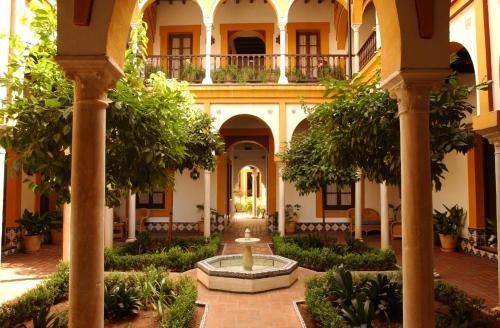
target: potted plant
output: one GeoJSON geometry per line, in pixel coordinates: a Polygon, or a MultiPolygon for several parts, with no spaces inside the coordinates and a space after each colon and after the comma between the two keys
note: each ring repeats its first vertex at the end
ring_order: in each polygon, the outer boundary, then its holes
{"type": "Polygon", "coordinates": [[[298,217],[301,206],[298,204],[293,205],[289,204],[288,203],[285,207],[285,233],[288,234],[294,234],[296,231],[295,219],[299,218],[298,217]]]}
{"type": "Polygon", "coordinates": [[[47,223],[50,230],[50,238],[52,243],[58,245],[62,244],[62,235],[63,217],[61,211],[49,211],[43,215],[43,218],[46,222],[47,223]]]}
{"type": "Polygon", "coordinates": [[[456,247],[457,239],[463,226],[466,214],[463,208],[457,205],[450,208],[444,205],[445,211],[441,212],[437,210],[434,210],[433,219],[433,223],[435,232],[439,234],[439,238],[441,243],[441,247],[442,251],[447,252],[452,252],[456,247]]]}
{"type": "Polygon", "coordinates": [[[41,245],[43,233],[48,230],[48,226],[46,221],[37,213],[33,213],[26,209],[21,217],[21,218],[16,221],[20,226],[23,232],[23,236],[24,246],[25,251],[29,253],[38,251],[41,245]]]}

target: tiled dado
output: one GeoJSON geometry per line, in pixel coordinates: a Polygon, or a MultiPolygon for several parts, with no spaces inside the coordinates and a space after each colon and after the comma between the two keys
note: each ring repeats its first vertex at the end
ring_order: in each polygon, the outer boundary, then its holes
{"type": "Polygon", "coordinates": [[[5,233],[5,245],[3,245],[2,250],[2,255],[9,255],[17,252],[21,247],[21,229],[17,227],[7,227],[5,233]]]}
{"type": "Polygon", "coordinates": [[[490,252],[480,247],[486,245],[486,233],[485,229],[469,228],[469,238],[461,238],[460,242],[460,246],[462,250],[466,253],[483,258],[493,261],[498,261],[498,256],[496,253],[490,252]]]}
{"type": "MultiPolygon", "coordinates": [[[[331,222],[323,224],[322,222],[295,222],[297,232],[319,232],[324,230],[329,231],[346,231],[346,232],[350,231],[350,222],[331,222]]],[[[268,229],[272,232],[278,229],[277,219],[277,215],[270,215],[268,219],[268,229]]]]}
{"type": "MultiPolygon", "coordinates": [[[[221,232],[225,231],[228,221],[227,217],[222,215],[212,213],[211,218],[211,232],[221,232]]],[[[199,232],[199,226],[198,222],[175,222],[172,224],[173,232],[199,232]]],[[[170,224],[167,222],[145,222],[145,226],[148,231],[153,232],[165,232],[169,231],[170,224]]]]}

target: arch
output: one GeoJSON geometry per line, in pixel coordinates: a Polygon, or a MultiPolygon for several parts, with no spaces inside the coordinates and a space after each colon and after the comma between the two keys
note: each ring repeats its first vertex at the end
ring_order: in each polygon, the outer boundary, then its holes
{"type": "Polygon", "coordinates": [[[296,135],[304,132],[309,129],[310,125],[310,124],[307,118],[305,119],[304,119],[298,124],[297,125],[293,131],[292,136],[292,137],[296,135]]]}
{"type": "MultiPolygon", "coordinates": [[[[296,1],[299,1],[297,0],[289,0],[287,4],[282,18],[283,18],[285,22],[288,22],[289,13],[291,9],[291,8],[296,1]]],[[[335,0],[345,8],[343,9],[347,9],[347,1],[345,0],[335,0]]]]}
{"type": "MultiPolygon", "coordinates": [[[[215,15],[217,11],[220,7],[221,3],[225,2],[225,0],[215,0],[212,6],[208,12],[207,18],[210,22],[214,22],[215,15]]],[[[278,22],[280,21],[281,13],[279,6],[276,1],[277,0],[268,0],[267,3],[270,4],[273,9],[274,13],[275,13],[276,19],[278,22]]]]}
{"type": "MultiPolygon", "coordinates": [[[[139,15],[142,15],[148,6],[157,1],[155,0],[141,0],[143,1],[139,1],[139,15]]],[[[206,11],[207,11],[204,7],[202,2],[199,1],[201,0],[192,0],[193,2],[197,4],[201,11],[203,17],[206,17],[206,11]]]]}

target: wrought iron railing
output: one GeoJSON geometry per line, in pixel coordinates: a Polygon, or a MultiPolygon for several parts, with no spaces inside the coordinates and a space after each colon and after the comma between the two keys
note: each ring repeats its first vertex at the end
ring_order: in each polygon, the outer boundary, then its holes
{"type": "Polygon", "coordinates": [[[298,83],[311,82],[315,82],[328,79],[346,79],[346,67],[347,55],[296,55],[286,55],[286,74],[289,82],[298,83]]]}
{"type": "Polygon", "coordinates": [[[359,61],[359,70],[360,70],[373,58],[375,54],[377,49],[376,46],[376,32],[374,31],[368,38],[366,41],[361,47],[358,53],[359,61]]]}
{"type": "MultiPolygon", "coordinates": [[[[213,83],[277,83],[280,75],[280,55],[276,54],[269,55],[265,54],[241,54],[233,55],[210,55],[211,76],[213,83]]],[[[317,82],[324,79],[345,79],[347,55],[285,55],[286,74],[290,83],[298,83],[317,82]]],[[[148,56],[145,72],[148,77],[152,72],[163,71],[168,78],[174,78],[192,83],[201,83],[205,75],[205,66],[206,62],[205,55],[170,55],[166,56],[148,56]]]]}

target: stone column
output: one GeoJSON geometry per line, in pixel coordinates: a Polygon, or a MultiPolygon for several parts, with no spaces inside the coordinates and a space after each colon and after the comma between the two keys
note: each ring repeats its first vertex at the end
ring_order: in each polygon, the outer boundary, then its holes
{"type": "Polygon", "coordinates": [[[279,63],[280,71],[280,75],[278,83],[281,84],[288,84],[288,81],[286,75],[286,51],[287,53],[286,46],[286,22],[279,22],[280,38],[280,65],[279,63]]]}
{"type": "MultiPolygon", "coordinates": [[[[4,193],[5,179],[5,162],[6,152],[4,148],[0,147],[0,240],[1,238],[3,233],[3,222],[4,218],[3,211],[4,197],[5,197],[4,193]]],[[[1,267],[1,263],[2,245],[1,240],[0,241],[0,269],[1,267]]]]}
{"type": "Polygon", "coordinates": [[[359,71],[359,58],[358,54],[359,50],[359,31],[361,24],[352,24],[353,36],[353,45],[352,49],[353,53],[353,73],[358,73],[359,71]]]}
{"type": "Polygon", "coordinates": [[[70,230],[71,245],[70,252],[69,305],[69,326],[74,328],[93,327],[104,327],[104,245],[103,240],[104,224],[103,220],[105,204],[105,139],[107,96],[107,91],[122,74],[121,70],[105,56],[61,56],[56,59],[61,65],[70,79],[74,80],[74,97],[72,143],[71,212],[72,216],[70,230]]]}
{"type": "Polygon", "coordinates": [[[355,227],[355,239],[362,239],[362,212],[363,208],[364,188],[364,175],[361,169],[358,173],[360,178],[355,185],[355,223],[354,221],[355,227]]]}
{"type": "Polygon", "coordinates": [[[276,163],[279,176],[278,183],[278,194],[279,198],[278,209],[278,230],[281,236],[285,236],[285,186],[284,181],[282,177],[282,167],[280,162],[276,163]]]}
{"type": "Polygon", "coordinates": [[[257,215],[257,184],[258,182],[257,177],[257,173],[254,169],[252,172],[252,214],[255,218],[257,215]]]}
{"type": "Polygon", "coordinates": [[[375,27],[376,35],[376,49],[378,50],[381,46],[381,37],[379,21],[377,13],[376,15],[376,23],[375,27]]]}
{"type": "Polygon", "coordinates": [[[132,242],[136,240],[136,194],[132,194],[130,191],[128,199],[129,206],[128,209],[128,237],[126,241],[127,242],[132,242]]]}
{"type": "Polygon", "coordinates": [[[403,319],[405,328],[434,327],[434,299],[433,254],[432,196],[429,132],[429,94],[432,88],[438,86],[440,81],[449,72],[446,70],[428,70],[401,72],[391,80],[388,87],[392,96],[397,96],[400,120],[401,158],[402,219],[403,295],[403,319]]]}
{"type": "Polygon", "coordinates": [[[104,245],[107,248],[112,248],[113,246],[113,208],[107,207],[105,207],[104,210],[104,245]]]}
{"type": "MultiPolygon", "coordinates": [[[[489,142],[494,145],[495,149],[495,174],[496,196],[496,204],[497,236],[500,236],[500,130],[497,129],[491,132],[484,133],[483,136],[488,139],[489,142]]],[[[499,261],[498,272],[498,284],[500,287],[500,256],[498,260],[499,261]]],[[[497,239],[497,249],[499,255],[500,253],[500,243],[497,239]]],[[[498,302],[499,306],[496,307],[496,309],[500,309],[500,291],[499,289],[498,302]]]]}
{"type": "Polygon", "coordinates": [[[204,174],[204,236],[208,238],[209,236],[210,238],[211,230],[210,232],[211,224],[210,220],[211,218],[211,213],[210,208],[211,198],[210,194],[211,190],[211,172],[205,169],[204,174]]]}
{"type": "Polygon", "coordinates": [[[62,252],[62,257],[63,261],[70,263],[70,248],[71,242],[70,238],[71,216],[71,203],[66,203],[64,204],[63,205],[63,227],[62,231],[63,235],[62,252]]]}
{"type": "Polygon", "coordinates": [[[211,22],[206,22],[204,23],[206,31],[205,46],[205,76],[202,82],[202,84],[211,84],[213,83],[211,77],[211,59],[212,33],[213,23],[211,22]]]}
{"type": "Polygon", "coordinates": [[[381,223],[381,249],[390,249],[390,236],[389,215],[388,211],[389,207],[388,200],[388,187],[386,183],[380,184],[380,189],[381,223]]]}

